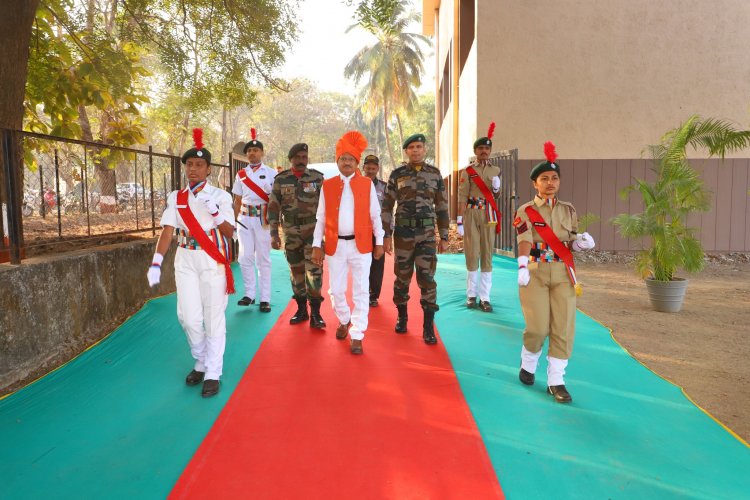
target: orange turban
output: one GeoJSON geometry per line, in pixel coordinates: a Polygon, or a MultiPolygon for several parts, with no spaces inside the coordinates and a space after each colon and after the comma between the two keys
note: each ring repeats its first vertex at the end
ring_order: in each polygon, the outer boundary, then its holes
{"type": "Polygon", "coordinates": [[[355,157],[358,163],[359,163],[361,155],[368,146],[368,141],[359,131],[348,131],[339,139],[336,145],[336,162],[340,158],[343,153],[348,153],[355,157]]]}

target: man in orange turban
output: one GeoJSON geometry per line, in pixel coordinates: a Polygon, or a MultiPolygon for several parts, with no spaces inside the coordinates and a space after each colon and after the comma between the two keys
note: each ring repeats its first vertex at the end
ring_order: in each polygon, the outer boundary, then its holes
{"type": "Polygon", "coordinates": [[[358,172],[360,158],[368,143],[364,136],[356,131],[349,131],[340,138],[336,146],[336,160],[340,174],[324,182],[317,212],[317,221],[314,233],[312,261],[322,266],[324,251],[329,269],[329,295],[339,323],[335,337],[340,340],[351,337],[351,353],[363,354],[362,342],[368,322],[369,304],[369,274],[372,258],[380,258],[383,254],[383,231],[378,198],[372,181],[358,172]],[[355,307],[351,310],[346,300],[346,291],[349,271],[352,275],[352,296],[355,307]],[[373,235],[376,241],[373,250],[373,235]]]}

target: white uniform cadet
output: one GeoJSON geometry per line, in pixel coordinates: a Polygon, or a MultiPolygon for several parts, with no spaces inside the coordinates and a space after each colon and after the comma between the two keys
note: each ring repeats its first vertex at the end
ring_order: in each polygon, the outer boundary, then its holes
{"type": "MultiPolygon", "coordinates": [[[[254,300],[256,296],[256,266],[259,277],[259,286],[260,302],[270,302],[271,290],[271,261],[270,257],[271,245],[270,227],[266,221],[267,202],[241,181],[239,175],[235,179],[232,194],[242,197],[242,205],[239,217],[238,235],[240,247],[238,261],[240,265],[245,290],[244,296],[254,300]]],[[[276,171],[262,163],[254,167],[250,165],[244,169],[247,176],[267,194],[271,194],[276,171]]]]}
{"type": "MultiPolygon", "coordinates": [[[[166,208],[160,222],[161,226],[174,226],[177,239],[177,247],[174,267],[177,292],[177,311],[178,319],[186,334],[195,363],[194,370],[205,373],[205,379],[219,380],[222,373],[226,336],[225,310],[227,303],[225,268],[207,254],[189,234],[187,226],[183,221],[176,207],[177,190],[169,195],[166,208]]],[[[215,201],[224,220],[234,225],[232,198],[226,191],[212,186],[207,182],[196,197],[191,190],[189,197],[189,206],[197,221],[225,256],[230,256],[231,242],[224,238],[216,227],[214,220],[201,199],[207,197],[215,201]]]]}

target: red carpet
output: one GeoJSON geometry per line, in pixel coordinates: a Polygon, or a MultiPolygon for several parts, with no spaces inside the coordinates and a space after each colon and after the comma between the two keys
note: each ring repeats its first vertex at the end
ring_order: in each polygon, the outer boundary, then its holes
{"type": "Polygon", "coordinates": [[[308,323],[292,326],[287,323],[295,308],[290,304],[259,349],[230,400],[173,489],[170,498],[329,499],[443,499],[456,498],[477,500],[504,497],[443,345],[427,346],[421,339],[422,312],[419,306],[419,290],[414,282],[411,289],[409,333],[403,336],[393,332],[397,312],[392,303],[392,259],[388,259],[380,307],[370,309],[370,325],[364,341],[364,355],[357,356],[349,354],[349,341],[336,341],[334,334],[337,323],[324,285],[323,315],[328,325],[325,332],[310,329],[308,323]]]}

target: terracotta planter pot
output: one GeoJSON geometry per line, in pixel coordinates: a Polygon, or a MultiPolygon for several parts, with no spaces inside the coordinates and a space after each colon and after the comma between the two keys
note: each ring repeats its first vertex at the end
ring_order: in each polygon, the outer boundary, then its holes
{"type": "Polygon", "coordinates": [[[680,312],[688,284],[688,280],[683,278],[675,278],[671,281],[659,281],[649,278],[645,280],[651,304],[656,311],[665,312],[680,312]]]}

